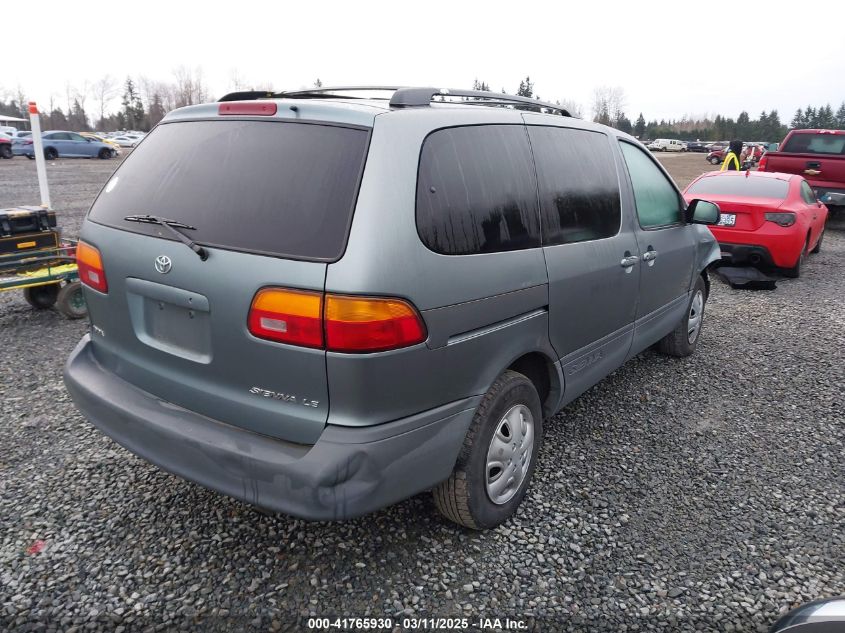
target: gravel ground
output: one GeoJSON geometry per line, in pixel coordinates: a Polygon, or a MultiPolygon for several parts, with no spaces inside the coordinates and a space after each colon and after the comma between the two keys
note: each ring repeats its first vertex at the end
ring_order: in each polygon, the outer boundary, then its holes
{"type": "MultiPolygon", "coordinates": [[[[518,516],[496,530],[478,534],[460,529],[438,517],[429,496],[424,494],[367,517],[343,523],[308,523],[282,516],[270,516],[155,469],[100,434],[76,412],[61,382],[62,363],[87,326],[65,320],[53,311],[33,312],[17,293],[0,293],[0,629],[61,631],[212,630],[305,630],[308,616],[434,617],[512,617],[539,631],[764,631],[782,611],[807,600],[845,593],[845,477],[843,473],[843,329],[845,317],[845,231],[828,230],[822,254],[812,256],[801,280],[782,280],[774,292],[735,291],[715,280],[700,347],[691,359],[677,360],[646,352],[585,394],[549,423],[535,479],[518,516]]],[[[49,169],[57,207],[71,210],[63,218],[69,234],[115,164],[103,161],[60,161],[49,169]]],[[[24,201],[24,186],[12,190],[35,166],[19,159],[0,162],[0,204],[24,201]]]]}

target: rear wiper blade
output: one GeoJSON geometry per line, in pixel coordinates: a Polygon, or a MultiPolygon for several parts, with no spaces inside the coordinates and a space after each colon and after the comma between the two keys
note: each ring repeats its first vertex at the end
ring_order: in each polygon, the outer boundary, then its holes
{"type": "Polygon", "coordinates": [[[179,229],[194,230],[197,228],[179,221],[148,214],[137,214],[124,217],[125,221],[160,225],[168,229],[176,238],[187,246],[199,256],[202,261],[208,260],[208,252],[201,246],[197,244],[179,229]]]}

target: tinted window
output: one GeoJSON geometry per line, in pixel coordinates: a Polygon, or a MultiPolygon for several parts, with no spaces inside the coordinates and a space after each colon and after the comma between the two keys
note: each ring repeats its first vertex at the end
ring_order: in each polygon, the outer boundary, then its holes
{"type": "Polygon", "coordinates": [[[775,178],[749,175],[750,176],[711,176],[700,179],[687,190],[687,194],[704,195],[729,195],[783,199],[787,196],[789,185],[788,181],[775,178]]]}
{"type": "Polygon", "coordinates": [[[528,128],[536,165],[540,195],[543,245],[551,245],[607,238],[618,233],[621,220],[620,196],[616,169],[607,136],[599,133],[573,129],[532,126],[528,128]]]}
{"type": "Polygon", "coordinates": [[[783,152],[802,153],[815,153],[824,154],[845,155],[845,134],[838,134],[801,133],[797,134],[793,134],[782,149],[783,152]]]}
{"type": "Polygon", "coordinates": [[[366,130],[312,124],[226,120],[161,124],[133,152],[103,190],[90,211],[93,220],[135,232],[153,234],[156,226],[125,222],[125,215],[149,213],[175,219],[198,228],[189,235],[197,242],[208,245],[304,259],[337,259],[344,249],[368,141],[366,130]]]}
{"type": "Polygon", "coordinates": [[[631,178],[640,225],[644,228],[663,226],[679,223],[682,219],[682,210],[678,193],[674,186],[655,163],[652,158],[637,147],[629,143],[621,142],[620,146],[631,178]]]}
{"type": "Polygon", "coordinates": [[[540,246],[540,237],[535,176],[526,132],[523,126],[490,125],[444,129],[434,132],[425,140],[421,154],[417,190],[417,226],[422,241],[435,252],[452,255],[507,251],[540,246]]]}
{"type": "Polygon", "coordinates": [[[70,139],[76,141],[86,141],[86,139],[80,135],[78,134],[69,134],[70,139]]]}

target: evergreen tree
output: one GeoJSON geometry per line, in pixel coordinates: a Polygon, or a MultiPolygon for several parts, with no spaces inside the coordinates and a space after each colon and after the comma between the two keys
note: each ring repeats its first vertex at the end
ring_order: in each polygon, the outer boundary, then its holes
{"type": "Polygon", "coordinates": [[[525,80],[520,82],[519,88],[517,92],[517,96],[529,97],[529,98],[533,96],[533,84],[530,80],[530,76],[526,76],[525,80]]]}
{"type": "Polygon", "coordinates": [[[839,108],[836,112],[836,130],[845,130],[845,101],[843,101],[839,108]]]}
{"type": "Polygon", "coordinates": [[[131,78],[127,77],[122,101],[124,121],[128,129],[137,129],[145,125],[145,115],[144,108],[139,95],[131,78]]]}
{"type": "Polygon", "coordinates": [[[808,105],[804,112],[803,123],[803,128],[812,128],[816,127],[817,117],[816,111],[813,107],[808,105]]]}
{"type": "Polygon", "coordinates": [[[640,139],[644,138],[646,127],[646,122],[644,118],[642,113],[640,113],[636,121],[633,132],[634,136],[640,139]]]}
{"type": "Polygon", "coordinates": [[[321,88],[323,85],[322,81],[318,77],[314,83],[314,87],[317,88],[321,88]]]}
{"type": "Polygon", "coordinates": [[[816,127],[823,129],[831,129],[835,127],[836,121],[835,116],[829,103],[825,105],[819,108],[818,115],[815,128],[816,127]]]}
{"type": "Polygon", "coordinates": [[[147,122],[145,128],[148,130],[155,126],[164,117],[166,113],[161,96],[158,92],[155,92],[149,106],[147,116],[147,122]]]}
{"type": "Polygon", "coordinates": [[[794,116],[789,126],[794,129],[801,129],[804,124],[804,114],[801,108],[798,108],[796,111],[794,116]]]}
{"type": "Polygon", "coordinates": [[[836,121],[836,128],[845,130],[845,102],[842,102],[835,115],[836,121]]]}

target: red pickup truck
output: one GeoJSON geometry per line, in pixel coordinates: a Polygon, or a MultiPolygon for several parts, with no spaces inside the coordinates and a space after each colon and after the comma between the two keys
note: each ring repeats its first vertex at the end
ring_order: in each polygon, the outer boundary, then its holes
{"type": "Polygon", "coordinates": [[[761,159],[758,166],[759,171],[790,173],[802,175],[811,185],[820,201],[829,207],[831,212],[845,212],[845,130],[800,129],[790,131],[777,151],[766,153],[761,159]]]}

